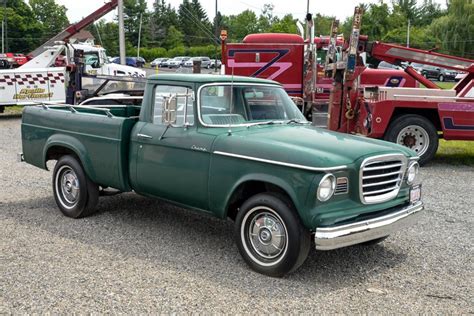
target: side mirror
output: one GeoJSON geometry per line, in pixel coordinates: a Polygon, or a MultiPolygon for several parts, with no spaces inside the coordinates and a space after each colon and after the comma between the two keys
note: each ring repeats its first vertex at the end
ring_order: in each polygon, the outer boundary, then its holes
{"type": "Polygon", "coordinates": [[[162,123],[164,124],[171,125],[176,123],[177,119],[177,114],[176,116],[177,110],[177,99],[176,95],[172,95],[174,96],[166,97],[164,101],[164,105],[162,111],[162,123]]]}

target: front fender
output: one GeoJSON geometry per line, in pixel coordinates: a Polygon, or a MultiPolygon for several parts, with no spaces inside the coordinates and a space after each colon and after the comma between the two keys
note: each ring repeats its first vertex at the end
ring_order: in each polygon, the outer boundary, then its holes
{"type": "Polygon", "coordinates": [[[250,181],[256,181],[268,183],[281,188],[291,199],[301,219],[305,222],[306,216],[305,211],[305,204],[310,188],[309,184],[311,184],[316,175],[305,172],[301,173],[295,172],[290,173],[285,177],[277,177],[267,173],[250,173],[242,175],[230,186],[225,186],[224,182],[215,182],[211,184],[210,192],[219,192],[221,193],[211,197],[211,209],[215,215],[222,218],[226,217],[231,198],[234,192],[243,184],[250,181]]]}

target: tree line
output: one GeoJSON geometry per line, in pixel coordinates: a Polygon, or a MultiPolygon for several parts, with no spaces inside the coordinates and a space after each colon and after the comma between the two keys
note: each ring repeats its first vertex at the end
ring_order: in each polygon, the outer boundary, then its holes
{"type": "MultiPolygon", "coordinates": [[[[148,10],[146,0],[124,0],[125,27],[127,54],[136,55],[141,24],[140,55],[148,59],[159,57],[182,55],[203,55],[214,56],[216,51],[220,55],[219,34],[221,29],[228,29],[228,42],[240,42],[247,34],[268,32],[287,33],[297,33],[296,22],[305,18],[288,14],[280,17],[274,14],[274,4],[264,4],[258,14],[248,9],[237,14],[223,15],[219,12],[212,21],[198,0],[183,0],[177,9],[164,0],[155,0],[152,9],[148,10]]],[[[371,4],[361,4],[364,10],[361,33],[368,35],[370,40],[375,40],[406,45],[408,28],[410,30],[410,47],[433,49],[440,52],[474,59],[474,4],[472,0],[447,0],[446,9],[432,0],[391,0],[390,4],[382,1],[371,4]]],[[[56,4],[54,0],[7,0],[6,10],[0,6],[0,12],[7,18],[8,50],[15,52],[29,52],[66,27],[69,23],[64,6],[56,4]]],[[[103,19],[88,28],[95,37],[96,43],[103,45],[111,56],[118,56],[118,24],[116,20],[108,21],[103,19]]],[[[333,17],[318,13],[314,15],[316,35],[328,35],[333,17]]],[[[341,30],[347,39],[350,33],[352,18],[341,21],[341,30]]]]}

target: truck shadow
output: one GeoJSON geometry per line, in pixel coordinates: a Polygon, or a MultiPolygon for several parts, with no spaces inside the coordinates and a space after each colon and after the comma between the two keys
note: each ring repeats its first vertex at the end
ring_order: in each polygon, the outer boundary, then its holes
{"type": "Polygon", "coordinates": [[[157,266],[175,269],[181,273],[189,273],[196,277],[203,277],[222,286],[255,289],[263,282],[277,286],[279,290],[294,291],[298,288],[305,291],[330,291],[354,286],[403,263],[407,257],[397,246],[388,243],[369,247],[357,246],[326,252],[311,250],[308,258],[301,268],[282,279],[272,279],[254,272],[249,269],[241,257],[233,240],[233,222],[229,220],[222,220],[179,208],[164,202],[128,193],[117,196],[101,198],[98,213],[90,217],[76,220],[65,217],[59,212],[52,196],[16,202],[0,204],[0,218],[6,218],[27,227],[33,231],[41,229],[55,236],[102,249],[113,254],[117,253],[122,257],[132,257],[150,262],[157,266]]]}

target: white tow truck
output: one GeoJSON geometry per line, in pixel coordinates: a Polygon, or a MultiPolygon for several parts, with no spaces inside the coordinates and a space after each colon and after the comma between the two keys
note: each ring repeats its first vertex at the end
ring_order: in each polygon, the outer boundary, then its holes
{"type": "MultiPolygon", "coordinates": [[[[5,106],[14,105],[24,105],[35,104],[39,102],[58,103],[64,103],[66,98],[66,86],[69,79],[67,67],[73,63],[74,50],[79,49],[84,52],[84,73],[92,75],[126,76],[146,78],[146,72],[140,69],[128,66],[118,64],[110,63],[107,58],[105,49],[101,47],[82,44],[67,44],[63,42],[58,42],[54,46],[46,47],[45,51],[40,54],[19,68],[6,70],[0,70],[0,114],[5,106]]],[[[83,82],[83,86],[93,85],[93,82],[83,82]]]]}

